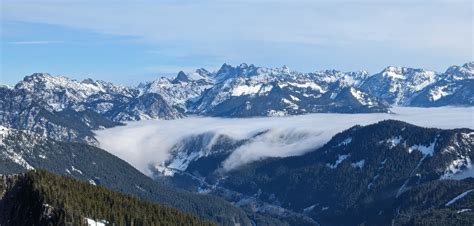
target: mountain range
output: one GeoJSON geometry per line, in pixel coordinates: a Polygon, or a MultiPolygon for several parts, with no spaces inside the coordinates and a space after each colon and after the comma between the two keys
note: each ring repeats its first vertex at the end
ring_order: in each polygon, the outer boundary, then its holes
{"type": "MultiPolygon", "coordinates": [[[[307,73],[292,71],[287,67],[267,68],[244,64],[235,67],[225,64],[217,71],[211,72],[201,68],[192,73],[179,72],[175,78],[165,77],[130,87],[89,79],[79,81],[62,76],[52,76],[46,73],[36,73],[26,77],[13,87],[0,86],[0,170],[1,178],[0,213],[13,213],[15,217],[0,217],[1,224],[47,224],[66,221],[65,212],[73,212],[72,218],[83,222],[89,216],[109,222],[134,222],[134,216],[148,223],[157,219],[143,220],[143,212],[128,213],[119,208],[114,213],[103,211],[105,205],[120,202],[140,208],[147,206],[143,211],[161,211],[165,222],[194,222],[198,224],[247,225],[474,225],[474,185],[472,160],[474,156],[474,130],[468,128],[448,129],[426,128],[394,120],[387,120],[364,126],[356,125],[333,136],[327,143],[295,156],[258,159],[249,163],[228,167],[226,162],[234,151],[264,136],[273,137],[270,130],[254,132],[247,139],[205,132],[186,137],[173,146],[166,161],[149,166],[151,177],[145,175],[123,160],[100,148],[94,131],[124,125],[128,122],[153,119],[174,120],[192,115],[229,118],[286,116],[310,113],[390,113],[393,106],[437,107],[442,106],[474,106],[474,61],[460,66],[452,66],[442,73],[427,70],[391,66],[373,75],[365,71],[345,72],[330,70],[307,73]],[[76,186],[91,196],[104,197],[102,205],[70,189],[76,186]],[[95,211],[84,211],[92,207],[71,204],[68,193],[86,205],[94,205],[95,211]]],[[[300,134],[279,134],[282,143],[285,137],[298,141],[300,134]]]]}
{"type": "Polygon", "coordinates": [[[291,70],[286,66],[279,68],[267,68],[244,64],[235,67],[225,64],[216,72],[212,73],[200,68],[193,73],[180,72],[177,77],[173,79],[166,78],[140,85],[143,93],[157,93],[165,97],[168,102],[177,104],[182,108],[186,102],[186,113],[212,116],[237,117],[287,115],[320,112],[339,112],[350,113],[373,112],[387,112],[389,106],[422,106],[426,107],[451,105],[472,106],[474,102],[472,98],[472,82],[474,78],[474,61],[463,65],[450,67],[443,73],[426,70],[391,66],[376,74],[370,75],[366,71],[350,72],[343,72],[335,70],[328,70],[309,73],[303,73],[291,70]]]}
{"type": "Polygon", "coordinates": [[[175,119],[185,117],[192,114],[223,117],[279,116],[321,112],[332,113],[363,113],[390,112],[390,107],[395,105],[428,107],[453,105],[458,106],[474,106],[474,83],[474,61],[463,65],[450,67],[443,73],[426,70],[401,67],[388,67],[379,73],[370,76],[366,71],[346,72],[332,70],[304,73],[290,70],[287,66],[279,68],[267,68],[244,64],[235,67],[225,64],[216,72],[199,69],[192,73],[179,72],[175,78],[163,77],[155,81],[142,83],[136,87],[125,87],[108,82],[89,79],[78,81],[61,76],[52,76],[46,73],[36,73],[26,77],[12,88],[5,86],[0,86],[0,110],[2,114],[0,118],[1,125],[11,128],[24,129],[47,135],[58,140],[82,142],[98,145],[92,130],[122,125],[122,122],[151,119],[175,119]]]}

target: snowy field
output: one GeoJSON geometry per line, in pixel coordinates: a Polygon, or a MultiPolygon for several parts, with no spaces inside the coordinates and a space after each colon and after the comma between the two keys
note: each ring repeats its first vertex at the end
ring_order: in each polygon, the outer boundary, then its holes
{"type": "Polygon", "coordinates": [[[421,126],[447,129],[456,128],[469,128],[474,129],[474,108],[457,108],[451,107],[425,108],[392,107],[393,114],[380,113],[374,114],[344,114],[322,113],[283,117],[263,118],[232,118],[192,117],[176,120],[155,120],[131,122],[124,126],[96,131],[97,137],[102,148],[130,163],[145,174],[150,175],[148,165],[164,162],[168,157],[170,148],[186,137],[209,132],[215,136],[223,134],[238,139],[247,138],[259,132],[268,130],[268,132],[234,151],[224,163],[223,167],[229,169],[253,161],[267,157],[299,155],[316,149],[324,144],[334,135],[357,124],[362,125],[371,124],[386,119],[395,119],[421,126]]]}

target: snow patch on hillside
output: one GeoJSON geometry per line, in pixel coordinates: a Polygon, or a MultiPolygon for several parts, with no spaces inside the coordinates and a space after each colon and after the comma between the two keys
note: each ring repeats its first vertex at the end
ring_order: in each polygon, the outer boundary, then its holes
{"type": "Polygon", "coordinates": [[[430,146],[418,145],[414,145],[408,148],[408,152],[411,153],[415,150],[417,150],[421,152],[424,156],[428,156],[426,155],[432,156],[434,152],[434,148],[436,143],[436,140],[429,145],[430,146]]]}
{"type": "Polygon", "coordinates": [[[351,94],[355,97],[360,104],[365,105],[369,105],[369,106],[374,104],[370,98],[369,99],[368,95],[354,88],[351,88],[350,90],[351,94]]]}
{"type": "Polygon", "coordinates": [[[402,137],[398,136],[399,137],[394,137],[390,139],[385,141],[381,141],[380,143],[387,143],[389,145],[389,149],[391,149],[395,147],[401,143],[402,137]]]}
{"type": "Polygon", "coordinates": [[[446,86],[439,86],[429,91],[430,96],[432,101],[436,101],[446,96],[451,95],[451,93],[444,90],[448,87],[446,86]]]}
{"type": "Polygon", "coordinates": [[[360,161],[353,163],[351,163],[351,166],[355,168],[363,168],[365,163],[365,160],[360,160],[360,161]]]}
{"type": "Polygon", "coordinates": [[[332,164],[326,164],[328,167],[333,169],[337,168],[340,163],[341,163],[351,155],[345,154],[343,155],[339,155],[337,160],[332,164]]]}
{"type": "Polygon", "coordinates": [[[110,223],[109,222],[105,220],[96,220],[89,218],[85,218],[86,221],[88,226],[105,226],[110,223]]]}
{"type": "Polygon", "coordinates": [[[262,86],[261,84],[256,84],[258,85],[250,85],[252,86],[246,85],[240,85],[236,87],[233,89],[231,94],[232,96],[236,96],[249,95],[258,93],[262,86]]]}

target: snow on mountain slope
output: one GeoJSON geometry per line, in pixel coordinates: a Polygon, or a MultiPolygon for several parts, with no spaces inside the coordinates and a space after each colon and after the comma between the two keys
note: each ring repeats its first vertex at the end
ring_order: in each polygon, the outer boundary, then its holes
{"type": "Polygon", "coordinates": [[[159,79],[154,81],[140,84],[138,88],[142,94],[151,93],[155,93],[159,94],[166,100],[168,104],[178,107],[182,109],[182,111],[186,111],[186,102],[195,100],[200,97],[204,90],[210,88],[214,82],[212,78],[210,73],[204,69],[199,69],[192,73],[187,74],[181,71],[177,74],[176,78],[172,79],[165,77],[159,79]]]}
{"type": "Polygon", "coordinates": [[[473,87],[474,69],[474,62],[470,62],[460,66],[453,66],[447,69],[445,73],[440,73],[428,70],[403,67],[387,67],[381,72],[370,76],[366,71],[350,72],[342,72],[335,70],[328,70],[309,73],[303,73],[291,70],[287,67],[275,68],[258,67],[254,65],[242,64],[235,67],[225,64],[214,74],[210,75],[214,80],[214,85],[207,90],[203,92],[199,100],[188,105],[190,112],[194,113],[214,116],[235,117],[285,115],[303,114],[310,112],[374,112],[387,111],[383,105],[419,106],[474,105],[473,87]],[[352,87],[365,94],[358,95],[372,99],[371,104],[366,100],[367,107],[363,108],[355,106],[348,100],[336,101],[339,94],[346,87],[352,87]]]}
{"type": "MultiPolygon", "coordinates": [[[[366,199],[359,198],[368,194],[386,203],[388,197],[400,199],[424,183],[457,183],[457,181],[443,179],[464,179],[461,175],[471,169],[470,161],[473,157],[474,134],[472,129],[453,129],[445,130],[419,127],[400,121],[388,120],[365,126],[354,126],[329,138],[323,134],[338,124],[337,121],[349,121],[356,115],[338,115],[330,122],[328,114],[315,114],[311,120],[306,120],[308,115],[303,116],[274,119],[252,124],[256,119],[216,119],[220,124],[204,118],[196,118],[196,120],[207,120],[202,123],[193,122],[188,119],[174,127],[185,126],[169,136],[175,138],[177,133],[182,137],[172,146],[167,160],[155,163],[147,157],[158,155],[147,151],[146,161],[151,161],[146,166],[155,178],[181,188],[196,192],[216,194],[226,198],[230,196],[234,202],[246,201],[248,197],[297,212],[312,213],[338,212],[346,206],[340,207],[339,202],[350,206],[365,203],[366,199]],[[314,130],[321,129],[321,133],[309,131],[312,127],[314,130]],[[314,142],[319,139],[326,140],[318,144],[314,142]],[[284,127],[292,124],[294,129],[284,127]],[[292,120],[285,123],[278,123],[284,120],[292,120]],[[306,119],[299,122],[295,118],[306,119]]],[[[148,123],[142,130],[135,123],[128,132],[141,131],[143,137],[148,139],[152,136],[147,132],[154,130],[148,123]]],[[[164,124],[178,122],[169,121],[163,124],[156,124],[155,131],[167,130],[163,135],[171,133],[172,126],[164,124]]],[[[167,143],[165,137],[157,136],[153,140],[160,140],[160,147],[167,143]]],[[[158,150],[148,143],[142,146],[148,150],[158,150]]],[[[381,211],[372,209],[375,215],[381,211]]],[[[431,125],[441,125],[444,123],[434,123],[431,125]]],[[[133,159],[138,154],[134,150],[133,159]]]]}
{"type": "Polygon", "coordinates": [[[12,128],[28,130],[47,135],[57,140],[81,142],[92,144],[97,144],[92,130],[121,125],[121,121],[152,119],[173,119],[182,117],[178,110],[167,104],[159,94],[140,95],[138,90],[101,81],[95,81],[88,79],[81,82],[61,76],[54,76],[44,73],[36,73],[26,77],[13,88],[5,87],[0,87],[0,93],[2,97],[0,101],[0,124],[12,128]]]}
{"type": "Polygon", "coordinates": [[[474,105],[474,62],[470,62],[460,66],[452,66],[448,68],[439,81],[427,87],[414,97],[410,104],[413,106],[421,106],[428,107],[449,105],[470,106],[474,105]]]}
{"type": "Polygon", "coordinates": [[[224,64],[214,77],[217,81],[215,85],[204,92],[201,98],[190,107],[191,112],[205,115],[231,117],[268,116],[283,115],[290,115],[317,112],[387,112],[387,105],[368,95],[359,93],[358,97],[366,99],[370,97],[371,101],[353,102],[342,97],[334,98],[346,87],[358,85],[368,76],[366,72],[354,72],[324,71],[313,73],[301,73],[291,70],[285,66],[281,68],[265,68],[244,64],[234,67],[224,64]],[[324,95],[330,91],[331,95],[324,95]]]}
{"type": "Polygon", "coordinates": [[[83,111],[87,109],[96,112],[104,117],[114,121],[155,119],[170,119],[182,117],[179,113],[157,94],[153,95],[141,95],[138,89],[121,86],[102,81],[95,81],[91,79],[87,79],[81,82],[61,76],[54,76],[44,73],[36,73],[27,77],[15,86],[15,90],[20,90],[30,95],[32,99],[39,101],[45,104],[54,111],[59,112],[66,110],[83,111]],[[137,108],[138,102],[145,106],[137,108]]]}
{"type": "Polygon", "coordinates": [[[386,68],[381,72],[372,76],[363,82],[360,88],[372,95],[382,98],[391,104],[398,105],[409,105],[411,98],[426,87],[434,83],[440,79],[440,75],[435,72],[422,69],[416,69],[401,67],[391,67],[386,68]]]}
{"type": "MultiPolygon", "coordinates": [[[[365,222],[374,218],[385,218],[385,223],[375,223],[372,225],[388,225],[400,213],[411,215],[409,208],[419,207],[429,209],[440,208],[455,214],[460,209],[472,206],[472,196],[466,198],[468,203],[446,210],[446,203],[461,202],[454,197],[464,197],[463,193],[473,188],[474,184],[472,178],[460,181],[452,180],[439,180],[447,166],[459,156],[474,157],[474,135],[470,129],[462,129],[444,130],[414,126],[400,121],[388,120],[365,126],[355,126],[334,136],[325,146],[303,155],[284,158],[275,158],[240,167],[228,172],[219,171],[203,176],[197,173],[196,167],[188,173],[203,177],[203,181],[212,185],[206,187],[212,191],[223,187],[291,210],[305,213],[321,223],[331,215],[332,221],[341,220],[340,225],[350,225],[354,222],[365,222]],[[391,142],[395,136],[400,142],[394,147],[391,142]],[[436,189],[437,185],[449,185],[440,189],[436,189]],[[420,190],[426,192],[426,197],[421,196],[420,190]],[[457,146],[448,152],[445,148],[457,146]],[[412,202],[411,206],[400,203],[412,202]]],[[[469,215],[463,219],[473,219],[469,215]]],[[[418,208],[414,213],[420,213],[418,208]]],[[[453,218],[447,217],[448,222],[453,218]]]]}
{"type": "Polygon", "coordinates": [[[428,107],[453,105],[474,106],[474,61],[460,66],[451,66],[444,74],[426,70],[401,67],[388,67],[380,73],[369,75],[366,71],[348,72],[329,70],[306,73],[294,71],[285,66],[278,68],[268,68],[244,64],[235,67],[225,64],[216,72],[209,72],[202,68],[190,73],[179,72],[175,78],[163,78],[150,82],[141,84],[135,88],[121,86],[106,82],[89,79],[80,82],[63,76],[54,76],[44,73],[37,73],[26,77],[13,88],[1,86],[0,91],[4,97],[0,102],[0,124],[12,128],[27,129],[48,135],[61,140],[94,142],[92,130],[118,125],[122,121],[156,119],[173,119],[185,117],[187,114],[226,117],[282,116],[321,112],[350,113],[362,113],[389,112],[389,105],[418,106],[428,107]]]}
{"type": "Polygon", "coordinates": [[[121,86],[117,86],[107,82],[99,81],[95,81],[91,79],[87,79],[81,82],[62,76],[52,76],[46,73],[35,73],[30,76],[25,77],[23,81],[19,82],[14,88],[18,90],[24,90],[32,94],[35,98],[40,99],[47,103],[53,110],[60,111],[69,108],[77,109],[80,103],[85,101],[89,97],[95,94],[102,93],[115,94],[119,94],[129,97],[136,95],[132,89],[121,86]]]}
{"type": "Polygon", "coordinates": [[[452,66],[447,69],[445,73],[447,75],[445,79],[448,80],[455,81],[457,80],[474,79],[474,62],[468,62],[461,66],[452,66]]]}

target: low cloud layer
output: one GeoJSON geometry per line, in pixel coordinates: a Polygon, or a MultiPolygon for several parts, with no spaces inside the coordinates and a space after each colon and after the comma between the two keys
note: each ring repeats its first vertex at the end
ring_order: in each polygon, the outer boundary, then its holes
{"type": "Polygon", "coordinates": [[[209,132],[218,135],[226,135],[235,139],[245,139],[259,132],[268,131],[263,136],[259,136],[248,143],[236,149],[223,163],[224,169],[231,169],[247,163],[268,157],[282,157],[302,154],[320,147],[334,135],[357,124],[366,125],[386,119],[395,119],[426,127],[433,127],[446,129],[457,128],[474,128],[474,108],[459,108],[444,107],[440,108],[392,108],[393,114],[313,114],[274,118],[258,118],[234,119],[203,117],[192,117],[176,120],[155,120],[135,122],[131,122],[124,126],[98,131],[96,136],[102,148],[123,159],[147,175],[152,175],[147,166],[161,163],[169,158],[169,150],[184,138],[209,132]]]}

